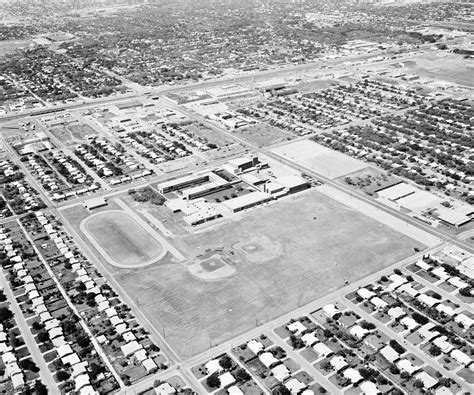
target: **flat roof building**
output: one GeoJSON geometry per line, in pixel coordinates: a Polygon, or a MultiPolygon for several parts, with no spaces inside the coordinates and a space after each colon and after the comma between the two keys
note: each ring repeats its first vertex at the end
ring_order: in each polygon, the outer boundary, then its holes
{"type": "Polygon", "coordinates": [[[236,212],[256,206],[264,203],[269,201],[273,199],[271,195],[267,193],[258,191],[256,192],[250,193],[236,198],[225,201],[222,204],[226,207],[232,212],[236,212]]]}

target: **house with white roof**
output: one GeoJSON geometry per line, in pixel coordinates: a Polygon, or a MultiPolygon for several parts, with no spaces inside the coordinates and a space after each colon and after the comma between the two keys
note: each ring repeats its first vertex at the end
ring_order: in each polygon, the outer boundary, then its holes
{"type": "Polygon", "coordinates": [[[406,312],[399,306],[397,306],[389,309],[387,313],[391,318],[391,319],[395,320],[400,318],[406,316],[406,312]]]}
{"type": "Polygon", "coordinates": [[[297,335],[299,335],[304,331],[308,329],[299,321],[294,321],[296,322],[290,323],[287,327],[287,329],[291,332],[297,335]]]}
{"type": "Polygon", "coordinates": [[[432,297],[426,294],[421,294],[416,297],[418,301],[419,301],[429,307],[432,307],[440,302],[439,300],[432,297]]]}
{"type": "Polygon", "coordinates": [[[212,375],[213,373],[220,372],[222,369],[222,367],[221,367],[218,359],[214,359],[209,361],[205,364],[205,366],[206,370],[208,374],[208,375],[212,375]]]}
{"type": "Polygon", "coordinates": [[[399,321],[405,328],[411,332],[413,331],[420,326],[413,318],[406,316],[399,321]]]}
{"type": "Polygon", "coordinates": [[[348,364],[342,356],[334,356],[329,362],[333,368],[336,372],[340,371],[348,367],[348,364]]]}
{"type": "Polygon", "coordinates": [[[349,331],[351,335],[358,339],[362,339],[370,333],[369,331],[365,329],[358,325],[355,325],[351,327],[349,331]]]}
{"type": "Polygon", "coordinates": [[[457,349],[453,349],[450,355],[458,362],[462,365],[468,366],[472,361],[472,360],[468,355],[461,351],[457,349]]]}
{"type": "Polygon", "coordinates": [[[312,346],[313,350],[315,351],[319,358],[325,358],[333,354],[333,351],[327,346],[324,343],[320,342],[321,343],[317,343],[312,346]]]}
{"type": "Polygon", "coordinates": [[[393,274],[389,276],[389,278],[391,282],[387,288],[390,291],[392,291],[396,289],[405,283],[409,282],[408,281],[406,278],[397,274],[393,274]]]}
{"type": "Polygon", "coordinates": [[[473,320],[462,312],[454,317],[454,321],[457,323],[462,325],[465,330],[469,329],[474,323],[474,320],[473,320]]]}
{"type": "Polygon", "coordinates": [[[228,395],[244,395],[244,394],[240,388],[235,385],[233,386],[232,386],[227,389],[228,395]]]}
{"type": "Polygon", "coordinates": [[[402,359],[396,363],[396,366],[400,369],[398,370],[403,371],[408,373],[411,375],[412,375],[420,369],[419,367],[415,367],[408,359],[402,359]]]}
{"type": "Polygon", "coordinates": [[[301,339],[305,344],[306,346],[310,347],[319,341],[318,337],[317,337],[315,332],[309,332],[311,333],[307,333],[301,337],[301,339]]]}
{"type": "Polygon", "coordinates": [[[361,381],[363,378],[358,371],[352,368],[349,368],[343,371],[343,376],[350,380],[352,384],[355,384],[361,381]]]}
{"type": "Polygon", "coordinates": [[[64,364],[72,366],[81,362],[79,356],[75,353],[74,353],[61,358],[61,359],[64,364]]]}
{"type": "Polygon", "coordinates": [[[328,317],[332,319],[333,318],[342,312],[333,304],[328,304],[324,306],[323,305],[322,309],[325,315],[328,317]]]}
{"type": "Polygon", "coordinates": [[[357,292],[358,295],[364,299],[368,300],[377,295],[372,291],[371,291],[366,288],[360,288],[357,292]]]}
{"type": "Polygon", "coordinates": [[[293,378],[289,380],[284,384],[286,388],[290,391],[292,395],[296,395],[299,394],[302,390],[306,388],[306,385],[302,383],[297,379],[295,378],[293,378]]]}
{"type": "Polygon", "coordinates": [[[439,335],[439,332],[435,331],[431,331],[431,329],[435,327],[434,323],[430,322],[428,322],[428,323],[424,325],[417,329],[417,333],[424,339],[428,341],[435,337],[439,335]]]}
{"type": "Polygon", "coordinates": [[[381,393],[376,384],[370,381],[365,381],[359,384],[359,388],[361,391],[363,395],[376,395],[381,393]]]}
{"type": "Polygon", "coordinates": [[[264,350],[264,347],[262,343],[256,340],[252,339],[247,344],[247,346],[251,352],[252,351],[255,355],[257,355],[262,351],[264,350]]]}
{"type": "Polygon", "coordinates": [[[121,346],[121,350],[125,357],[128,357],[138,351],[143,348],[136,340],[121,346]]]}
{"type": "Polygon", "coordinates": [[[381,355],[389,362],[393,363],[394,362],[400,358],[400,356],[397,351],[396,351],[390,346],[388,345],[386,346],[380,350],[381,355]]]}
{"type": "Polygon", "coordinates": [[[156,395],[172,395],[176,394],[176,390],[168,383],[162,383],[162,384],[155,388],[154,389],[156,395]]]}
{"type": "Polygon", "coordinates": [[[220,384],[220,388],[226,388],[234,384],[235,384],[236,381],[233,375],[229,372],[226,372],[219,376],[220,384]]]}
{"type": "Polygon", "coordinates": [[[414,289],[411,285],[407,283],[402,285],[395,291],[398,292],[403,292],[411,296],[412,297],[417,297],[420,293],[420,292],[414,289]]]}
{"type": "Polygon", "coordinates": [[[279,360],[274,357],[272,353],[268,352],[265,352],[259,355],[259,360],[268,368],[272,367],[273,366],[278,363],[279,363],[279,360]]]}
{"type": "Polygon", "coordinates": [[[57,353],[60,358],[62,358],[73,353],[73,351],[70,345],[68,344],[66,344],[66,345],[58,347],[56,350],[57,353]]]}
{"type": "Polygon", "coordinates": [[[421,259],[414,264],[417,266],[422,269],[426,271],[428,271],[432,269],[432,266],[421,259]]]}
{"type": "Polygon", "coordinates": [[[277,381],[282,382],[288,378],[289,376],[290,378],[290,373],[289,371],[284,364],[280,364],[271,369],[271,371],[273,375],[277,381]]]}
{"type": "Polygon", "coordinates": [[[158,368],[156,364],[151,358],[148,358],[142,362],[142,365],[148,373],[155,371],[158,368]]]}
{"type": "Polygon", "coordinates": [[[434,269],[433,268],[432,273],[436,276],[440,278],[440,279],[445,281],[449,279],[451,276],[447,273],[443,267],[438,267],[434,269]]]}
{"type": "Polygon", "coordinates": [[[440,336],[440,337],[433,339],[432,342],[434,344],[439,348],[441,349],[441,351],[447,354],[451,352],[454,348],[454,346],[447,342],[447,337],[445,336],[440,336]]]}
{"type": "Polygon", "coordinates": [[[458,277],[452,277],[447,280],[447,282],[450,284],[459,289],[462,289],[468,287],[469,284],[465,282],[458,277]]]}
{"type": "Polygon", "coordinates": [[[425,389],[430,389],[434,387],[434,386],[438,384],[438,381],[424,371],[423,371],[419,373],[414,377],[418,380],[420,380],[423,382],[424,388],[425,389]]]}
{"type": "Polygon", "coordinates": [[[90,379],[87,373],[76,377],[74,380],[75,384],[75,390],[78,391],[82,388],[90,384],[90,379]]]}
{"type": "Polygon", "coordinates": [[[383,309],[388,306],[388,304],[380,298],[378,296],[371,298],[369,301],[375,308],[379,310],[383,309]]]}
{"type": "Polygon", "coordinates": [[[435,307],[436,310],[450,317],[452,317],[456,314],[454,309],[450,306],[449,306],[441,303],[436,306],[435,307]]]}

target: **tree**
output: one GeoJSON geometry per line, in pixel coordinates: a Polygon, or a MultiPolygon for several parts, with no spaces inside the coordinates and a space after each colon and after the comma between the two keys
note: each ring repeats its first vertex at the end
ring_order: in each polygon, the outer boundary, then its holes
{"type": "Polygon", "coordinates": [[[39,380],[38,379],[35,383],[34,390],[36,394],[37,395],[46,395],[48,394],[48,390],[46,386],[39,380]]]}
{"type": "Polygon", "coordinates": [[[221,383],[217,373],[213,373],[206,379],[206,383],[208,387],[212,388],[216,388],[220,387],[221,383]]]}
{"type": "Polygon", "coordinates": [[[413,385],[415,388],[419,388],[420,389],[424,387],[424,384],[422,380],[418,379],[417,379],[413,381],[413,385]]]}
{"type": "Polygon", "coordinates": [[[235,377],[237,381],[241,382],[245,382],[249,380],[250,380],[251,377],[244,368],[240,368],[235,371],[235,377]]]}
{"type": "Polygon", "coordinates": [[[467,297],[471,297],[471,287],[466,287],[461,289],[460,288],[459,292],[462,296],[467,297]]]}
{"type": "Polygon", "coordinates": [[[291,395],[291,391],[287,389],[284,385],[279,385],[279,386],[274,389],[273,388],[272,395],[291,395]]]}
{"type": "Polygon", "coordinates": [[[89,346],[90,345],[90,341],[89,337],[85,336],[82,336],[76,340],[77,344],[82,348],[85,348],[89,346]]]}
{"type": "Polygon", "coordinates": [[[42,331],[38,333],[38,340],[43,343],[49,341],[50,339],[48,333],[46,331],[42,331]]]}
{"type": "Polygon", "coordinates": [[[0,323],[2,323],[2,324],[6,321],[7,321],[13,317],[13,313],[6,307],[1,307],[0,310],[0,323]]]}
{"type": "Polygon", "coordinates": [[[432,344],[430,348],[429,349],[429,353],[433,356],[439,356],[441,353],[441,349],[437,346],[433,344],[432,344]]]}
{"type": "Polygon", "coordinates": [[[57,379],[60,381],[64,381],[68,379],[69,379],[70,375],[69,373],[63,370],[59,370],[57,373],[57,379]]]}
{"type": "Polygon", "coordinates": [[[232,368],[232,359],[227,355],[225,355],[219,359],[219,364],[224,370],[228,370],[232,368]]]}

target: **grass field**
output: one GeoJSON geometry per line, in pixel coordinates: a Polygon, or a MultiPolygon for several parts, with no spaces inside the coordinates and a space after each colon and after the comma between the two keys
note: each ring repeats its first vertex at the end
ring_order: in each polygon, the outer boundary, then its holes
{"type": "Polygon", "coordinates": [[[93,215],[85,220],[83,228],[88,235],[92,242],[97,242],[96,247],[111,264],[130,265],[130,266],[143,264],[158,257],[162,251],[162,247],[160,243],[134,220],[131,216],[124,212],[116,211],[107,211],[93,215]]]}
{"type": "Polygon", "coordinates": [[[366,163],[352,158],[339,152],[327,148],[309,140],[302,140],[275,148],[274,147],[273,152],[293,161],[298,164],[305,166],[320,174],[328,177],[334,179],[367,167],[366,163]]]}
{"type": "Polygon", "coordinates": [[[293,139],[295,136],[288,132],[286,132],[278,128],[266,124],[260,123],[261,124],[251,125],[247,127],[233,130],[232,133],[239,137],[240,137],[257,145],[260,147],[262,147],[280,142],[293,139]]]}
{"type": "Polygon", "coordinates": [[[173,243],[190,258],[187,264],[195,264],[207,250],[220,250],[227,263],[235,269],[235,273],[219,280],[207,281],[191,274],[186,265],[173,263],[130,270],[116,270],[114,276],[131,295],[157,328],[163,331],[168,342],[184,357],[197,354],[210,346],[231,338],[253,327],[258,323],[265,322],[342,286],[345,280],[352,281],[364,277],[412,254],[414,246],[418,243],[363,215],[344,206],[314,190],[307,192],[251,212],[242,218],[191,234],[174,236],[173,243]]]}

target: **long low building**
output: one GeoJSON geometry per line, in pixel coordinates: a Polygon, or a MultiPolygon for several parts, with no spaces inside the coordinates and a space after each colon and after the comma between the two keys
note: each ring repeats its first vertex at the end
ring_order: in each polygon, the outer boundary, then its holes
{"type": "Polygon", "coordinates": [[[235,212],[241,211],[264,203],[269,201],[274,198],[268,193],[256,191],[233,199],[231,199],[223,202],[222,204],[230,210],[230,211],[235,212]]]}

